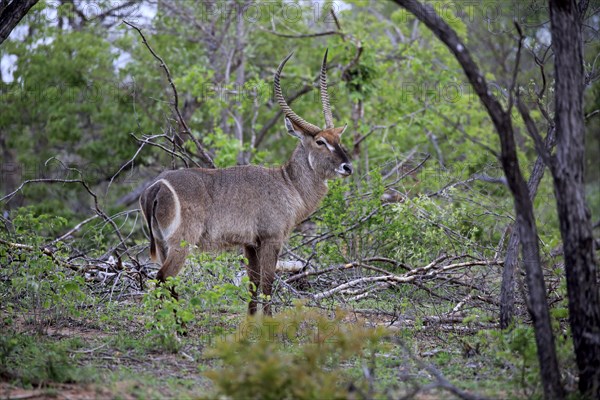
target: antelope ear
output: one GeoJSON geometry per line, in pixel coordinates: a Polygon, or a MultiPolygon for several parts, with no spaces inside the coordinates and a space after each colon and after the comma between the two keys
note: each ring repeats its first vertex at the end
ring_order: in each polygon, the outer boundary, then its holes
{"type": "Polygon", "coordinates": [[[288,134],[298,139],[302,139],[304,135],[304,134],[300,129],[295,126],[291,120],[286,117],[284,119],[285,126],[287,130],[288,134]]]}
{"type": "Polygon", "coordinates": [[[336,128],[336,134],[341,137],[341,136],[345,131],[346,130],[348,125],[346,124],[345,123],[344,127],[340,128],[336,128]]]}

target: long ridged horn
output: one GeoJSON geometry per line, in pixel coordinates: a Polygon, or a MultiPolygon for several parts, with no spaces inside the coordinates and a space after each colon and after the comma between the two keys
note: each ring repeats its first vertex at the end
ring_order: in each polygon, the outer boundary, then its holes
{"type": "Polygon", "coordinates": [[[327,129],[334,128],[332,113],[327,88],[327,63],[328,49],[326,49],[321,68],[320,79],[320,91],[325,122],[325,128],[327,129]]]}
{"type": "Polygon", "coordinates": [[[282,61],[277,70],[274,77],[274,87],[275,95],[276,99],[282,110],[285,116],[288,118],[298,126],[303,129],[307,132],[314,135],[322,130],[321,128],[306,121],[297,115],[289,106],[283,96],[280,85],[280,75],[285,64],[290,59],[293,54],[293,51],[282,61]]]}

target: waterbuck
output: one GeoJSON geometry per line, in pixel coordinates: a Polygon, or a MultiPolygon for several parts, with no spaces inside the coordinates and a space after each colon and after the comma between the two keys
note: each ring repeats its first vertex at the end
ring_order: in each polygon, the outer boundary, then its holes
{"type": "MultiPolygon", "coordinates": [[[[284,122],[288,133],[300,141],[286,164],[276,168],[268,168],[252,165],[218,169],[191,168],[162,172],[142,194],[140,200],[141,209],[149,227],[151,258],[163,265],[156,276],[159,283],[178,274],[184,263],[190,247],[183,243],[197,245],[201,251],[219,250],[234,246],[243,246],[248,263],[247,270],[251,284],[251,299],[248,309],[249,314],[256,314],[258,301],[257,292],[259,287],[265,296],[270,296],[279,252],[294,227],[314,212],[327,192],[327,180],[351,175],[353,170],[347,154],[340,145],[340,138],[345,128],[334,128],[327,88],[326,66],[327,56],[326,50],[320,73],[320,89],[325,122],[324,129],[307,122],[292,111],[283,96],[280,85],[280,73],[292,54],[282,61],[274,75],[274,89],[276,98],[284,114],[284,122]]],[[[268,301],[263,308],[263,314],[271,315],[270,305],[268,301]]]]}

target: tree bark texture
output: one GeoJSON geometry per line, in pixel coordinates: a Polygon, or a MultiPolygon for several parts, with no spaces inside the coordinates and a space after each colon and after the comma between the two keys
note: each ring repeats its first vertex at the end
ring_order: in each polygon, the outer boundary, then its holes
{"type": "Polygon", "coordinates": [[[4,1],[0,2],[0,44],[6,40],[12,31],[21,20],[38,1],[39,0],[14,0],[7,3],[4,1]]]}
{"type": "MultiPolygon", "coordinates": [[[[513,321],[514,315],[515,293],[514,289],[515,275],[518,264],[518,254],[520,241],[518,229],[513,226],[506,252],[503,270],[500,300],[500,329],[507,329],[513,321]]],[[[545,169],[545,165],[542,156],[538,156],[534,164],[531,175],[528,181],[528,188],[531,201],[535,199],[539,185],[543,177],[545,169]]],[[[552,126],[548,131],[545,148],[549,151],[555,146],[555,130],[552,126]]]]}
{"type": "Polygon", "coordinates": [[[583,94],[584,86],[583,49],[581,12],[577,7],[575,0],[549,0],[552,39],[555,61],[555,121],[557,137],[557,152],[552,158],[551,169],[554,180],[554,189],[563,244],[569,306],[569,315],[577,364],[579,369],[579,387],[581,394],[589,398],[600,399],[600,301],[597,280],[597,266],[594,257],[591,216],[586,204],[584,182],[584,132],[583,94]]]}

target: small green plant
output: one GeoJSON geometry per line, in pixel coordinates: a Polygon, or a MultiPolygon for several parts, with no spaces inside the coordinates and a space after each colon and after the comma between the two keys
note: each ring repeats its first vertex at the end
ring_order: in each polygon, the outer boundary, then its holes
{"type": "Polygon", "coordinates": [[[214,324],[215,315],[220,310],[234,307],[237,312],[241,307],[246,305],[249,299],[248,280],[245,276],[237,285],[233,283],[236,270],[232,265],[239,265],[241,260],[239,256],[223,253],[214,258],[207,254],[195,254],[189,257],[192,263],[201,265],[202,273],[191,276],[185,274],[174,277],[169,277],[165,283],[157,285],[155,289],[144,296],[144,307],[149,318],[146,326],[149,330],[149,335],[152,343],[170,352],[177,352],[180,348],[181,344],[179,336],[184,334],[195,325],[202,325],[207,332],[209,338],[222,333],[218,324],[214,324]],[[171,295],[173,291],[178,292],[178,300],[171,295]]]}
{"type": "Polygon", "coordinates": [[[164,349],[171,352],[177,352],[180,347],[180,341],[177,335],[185,332],[185,324],[191,321],[194,317],[193,313],[175,298],[172,294],[176,286],[179,286],[180,281],[179,277],[169,277],[165,283],[158,285],[158,281],[153,281],[157,285],[155,289],[151,291],[144,296],[144,307],[151,317],[146,324],[152,341],[164,349]]]}
{"type": "MultiPolygon", "coordinates": [[[[505,370],[516,387],[526,396],[535,398],[541,395],[541,383],[539,377],[539,366],[534,331],[531,326],[523,325],[518,325],[502,331],[492,330],[481,331],[474,339],[469,341],[469,347],[479,348],[491,356],[496,366],[505,370]]],[[[562,350],[571,345],[558,337],[558,355],[567,354],[562,350]]],[[[564,366],[568,361],[562,358],[561,362],[564,366]]]]}
{"type": "Polygon", "coordinates": [[[33,385],[40,386],[51,382],[60,383],[78,382],[88,380],[88,370],[80,368],[74,358],[70,357],[69,350],[78,348],[82,344],[76,339],[72,339],[54,343],[45,341],[39,337],[8,332],[0,336],[0,378],[18,382],[24,386],[33,385]]]}
{"type": "Polygon", "coordinates": [[[367,382],[353,381],[344,372],[344,365],[362,358],[368,349],[375,350],[383,334],[383,330],[366,328],[357,324],[347,324],[343,322],[344,313],[336,310],[335,317],[331,319],[317,311],[299,305],[294,309],[284,312],[274,318],[255,319],[250,318],[238,328],[234,334],[218,342],[208,354],[223,361],[223,367],[210,370],[205,373],[215,384],[216,392],[215,397],[258,399],[315,399],[320,398],[335,399],[348,398],[350,391],[356,388],[366,388],[367,382]]]}

